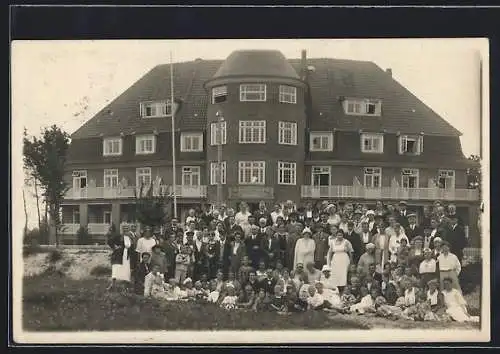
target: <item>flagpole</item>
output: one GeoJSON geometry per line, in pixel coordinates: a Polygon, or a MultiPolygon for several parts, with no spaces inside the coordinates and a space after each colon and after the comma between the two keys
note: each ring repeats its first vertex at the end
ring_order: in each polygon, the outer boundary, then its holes
{"type": "Polygon", "coordinates": [[[172,174],[173,194],[173,198],[174,218],[177,218],[177,195],[176,190],[177,186],[176,181],[176,161],[175,138],[175,113],[176,109],[174,99],[174,91],[173,70],[173,66],[172,53],[170,50],[170,78],[171,100],[171,122],[172,138],[171,136],[172,142],[172,163],[173,169],[172,174]]]}

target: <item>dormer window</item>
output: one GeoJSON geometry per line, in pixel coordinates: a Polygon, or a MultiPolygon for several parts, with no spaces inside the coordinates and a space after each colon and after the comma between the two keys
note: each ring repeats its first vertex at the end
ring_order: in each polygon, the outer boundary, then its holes
{"type": "Polygon", "coordinates": [[[140,114],[142,118],[157,118],[170,116],[172,113],[172,108],[170,100],[164,101],[157,101],[141,102],[140,107],[140,114]]]}
{"type": "Polygon", "coordinates": [[[343,106],[345,114],[350,115],[377,116],[381,116],[381,100],[367,99],[347,99],[343,101],[343,106]]]}
{"type": "Polygon", "coordinates": [[[362,133],[361,136],[361,151],[364,153],[383,153],[383,149],[384,143],[383,134],[377,133],[362,133]]]}
{"type": "Polygon", "coordinates": [[[122,139],[118,137],[115,137],[111,138],[104,138],[103,141],[103,156],[118,156],[122,154],[122,139]]]}
{"type": "Polygon", "coordinates": [[[423,151],[423,136],[419,135],[401,135],[398,140],[399,144],[399,154],[404,155],[420,155],[423,151]]]}
{"type": "Polygon", "coordinates": [[[217,86],[219,87],[214,87],[212,90],[212,104],[221,103],[226,102],[228,93],[227,92],[227,86],[217,86]]]}

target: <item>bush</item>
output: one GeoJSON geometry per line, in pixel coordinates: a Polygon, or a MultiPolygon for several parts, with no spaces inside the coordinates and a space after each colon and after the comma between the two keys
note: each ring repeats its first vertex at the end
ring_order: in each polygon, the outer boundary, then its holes
{"type": "Polygon", "coordinates": [[[48,225],[44,222],[42,222],[40,226],[40,230],[39,228],[35,228],[31,230],[28,230],[24,236],[23,243],[26,245],[49,244],[49,229],[48,225]]]}
{"type": "Polygon", "coordinates": [[[98,277],[105,276],[110,276],[111,274],[111,268],[107,266],[102,265],[98,265],[91,269],[90,274],[90,275],[98,277]]]}
{"type": "Polygon", "coordinates": [[[60,251],[56,250],[51,250],[47,258],[47,261],[51,264],[57,263],[59,261],[63,258],[62,254],[60,251]]]}
{"type": "Polygon", "coordinates": [[[474,291],[477,287],[481,287],[482,279],[482,265],[481,261],[476,263],[471,263],[463,267],[461,272],[459,276],[460,280],[460,284],[464,294],[468,294],[474,291]]]}
{"type": "Polygon", "coordinates": [[[81,245],[87,245],[92,244],[92,239],[91,235],[86,227],[82,226],[81,225],[76,234],[76,244],[81,245]]]}

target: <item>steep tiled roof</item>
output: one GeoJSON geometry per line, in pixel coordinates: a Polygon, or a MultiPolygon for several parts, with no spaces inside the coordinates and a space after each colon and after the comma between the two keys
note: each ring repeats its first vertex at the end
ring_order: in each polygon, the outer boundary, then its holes
{"type": "MultiPolygon", "coordinates": [[[[452,136],[457,136],[461,133],[438,115],[410,92],[374,63],[361,61],[332,59],[308,59],[307,64],[315,68],[308,77],[312,98],[310,129],[326,129],[380,131],[384,129],[389,132],[418,133],[452,136]],[[339,97],[377,98],[382,100],[382,117],[349,116],[344,114],[339,97]]],[[[133,133],[150,132],[154,129],[161,131],[170,131],[172,122],[167,118],[156,118],[140,119],[139,106],[141,101],[170,99],[170,64],[156,66],[150,71],[82,126],[72,135],[73,139],[117,135],[121,132],[126,134],[133,133]]],[[[224,76],[227,72],[221,60],[197,60],[174,64],[174,80],[175,98],[183,101],[176,116],[176,128],[183,130],[205,130],[206,109],[209,96],[202,85],[217,73],[224,76]]],[[[299,73],[300,59],[293,59],[288,62],[299,73]]]]}
{"type": "Polygon", "coordinates": [[[299,76],[289,62],[279,50],[240,50],[232,52],[215,73],[214,78],[218,78],[236,76],[268,76],[283,77],[299,79],[299,76]]]}

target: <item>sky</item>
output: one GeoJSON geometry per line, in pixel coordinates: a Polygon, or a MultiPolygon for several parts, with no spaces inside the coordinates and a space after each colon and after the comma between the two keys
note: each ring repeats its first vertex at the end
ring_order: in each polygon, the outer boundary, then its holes
{"type": "MultiPolygon", "coordinates": [[[[391,68],[393,77],[455,127],[462,132],[461,143],[465,155],[480,154],[480,130],[479,59],[487,60],[487,41],[483,39],[379,39],[359,40],[322,39],[266,40],[174,40],[38,41],[13,41],[12,46],[11,70],[12,104],[12,154],[14,175],[22,176],[22,132],[25,126],[29,134],[39,134],[41,128],[55,124],[71,134],[107,104],[129,87],[155,65],[169,63],[171,52],[174,61],[190,61],[196,59],[225,59],[232,51],[240,49],[278,49],[288,58],[300,58],[301,50],[306,49],[308,58],[319,57],[373,61],[383,69],[391,68]]],[[[27,191],[31,227],[36,224],[36,211],[34,201],[27,191]]],[[[14,183],[22,183],[22,179],[16,178],[14,183]]],[[[22,201],[22,195],[12,200],[22,201]]]]}

